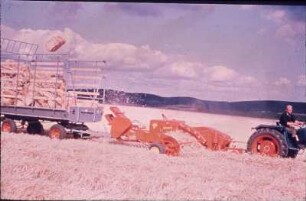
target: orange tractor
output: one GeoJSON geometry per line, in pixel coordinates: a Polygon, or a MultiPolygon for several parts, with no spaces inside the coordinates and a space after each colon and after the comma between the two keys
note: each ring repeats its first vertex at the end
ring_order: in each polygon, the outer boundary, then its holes
{"type": "Polygon", "coordinates": [[[180,145],[176,139],[166,134],[167,132],[180,130],[194,137],[199,143],[205,147],[210,150],[225,150],[223,151],[231,150],[241,153],[245,150],[238,148],[231,148],[230,145],[232,141],[232,138],[226,134],[212,128],[206,127],[194,127],[188,126],[185,122],[176,120],[168,120],[163,114],[163,119],[155,119],[150,121],[149,131],[137,125],[133,124],[131,120],[125,116],[123,112],[117,107],[109,107],[113,114],[106,114],[105,116],[108,122],[112,126],[110,131],[111,137],[116,139],[121,142],[139,142],[148,144],[150,150],[169,155],[174,156],[178,156],[180,152],[180,145]]]}

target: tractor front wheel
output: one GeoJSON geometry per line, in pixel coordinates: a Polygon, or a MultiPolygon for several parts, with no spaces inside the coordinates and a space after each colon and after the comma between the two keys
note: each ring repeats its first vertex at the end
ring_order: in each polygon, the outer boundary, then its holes
{"type": "Polygon", "coordinates": [[[15,121],[11,119],[5,119],[2,124],[1,131],[6,132],[13,133],[17,132],[17,127],[15,121]]]}
{"type": "Polygon", "coordinates": [[[67,138],[66,137],[67,134],[65,128],[61,125],[60,124],[56,124],[52,126],[49,131],[48,134],[50,138],[61,139],[67,138]]]}
{"type": "Polygon", "coordinates": [[[255,132],[249,139],[247,143],[247,151],[253,154],[259,154],[263,155],[272,156],[272,157],[277,156],[286,157],[288,154],[288,146],[286,142],[285,137],[284,135],[277,131],[272,129],[267,128],[265,129],[260,129],[255,132]]]}

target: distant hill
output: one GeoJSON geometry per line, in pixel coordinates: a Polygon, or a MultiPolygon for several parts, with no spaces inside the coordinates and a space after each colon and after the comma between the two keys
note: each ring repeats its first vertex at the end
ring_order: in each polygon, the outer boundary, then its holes
{"type": "MultiPolygon", "coordinates": [[[[306,121],[306,103],[302,102],[298,102],[276,101],[272,100],[258,101],[246,101],[234,102],[216,101],[212,101],[202,100],[190,97],[163,97],[151,94],[141,93],[129,93],[122,91],[110,90],[106,90],[105,97],[105,103],[112,104],[137,105],[136,106],[154,107],[181,110],[211,113],[245,116],[251,117],[274,118],[278,119],[280,114],[282,113],[286,105],[289,104],[293,105],[294,111],[297,117],[301,120],[306,121]]],[[[100,90],[101,98],[102,96],[103,90],[100,90]]]]}

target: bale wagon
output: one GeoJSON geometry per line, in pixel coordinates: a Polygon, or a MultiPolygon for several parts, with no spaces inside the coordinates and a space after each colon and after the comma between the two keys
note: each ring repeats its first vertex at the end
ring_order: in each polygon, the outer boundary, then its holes
{"type": "Polygon", "coordinates": [[[100,97],[98,90],[101,86],[103,69],[105,66],[105,61],[83,61],[69,60],[68,55],[62,54],[36,54],[37,45],[24,42],[6,39],[1,38],[1,109],[2,131],[9,132],[16,132],[17,128],[16,121],[20,121],[23,126],[25,125],[27,132],[31,134],[44,132],[42,121],[50,121],[55,123],[47,133],[52,138],[65,138],[70,134],[81,137],[88,137],[88,128],[85,123],[101,121],[103,109],[99,103],[103,97],[100,97]]]}

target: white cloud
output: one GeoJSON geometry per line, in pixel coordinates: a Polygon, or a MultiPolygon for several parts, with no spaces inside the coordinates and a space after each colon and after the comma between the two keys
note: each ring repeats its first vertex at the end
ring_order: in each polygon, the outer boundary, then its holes
{"type": "Polygon", "coordinates": [[[295,44],[295,39],[299,36],[305,36],[305,21],[293,20],[291,16],[290,18],[290,13],[287,13],[290,11],[283,9],[266,9],[263,16],[266,19],[273,22],[277,27],[276,26],[275,36],[291,44],[295,44]]]}
{"type": "Polygon", "coordinates": [[[167,60],[167,56],[161,52],[156,50],[152,50],[149,46],[135,46],[130,44],[122,43],[91,43],[87,41],[77,34],[68,29],[69,30],[69,34],[68,38],[72,39],[71,45],[70,52],[76,59],[87,60],[107,60],[109,68],[120,70],[154,70],[163,66],[167,60]]]}
{"type": "Polygon", "coordinates": [[[6,38],[14,37],[17,32],[16,30],[10,27],[6,26],[2,24],[0,25],[1,37],[6,38]]]}
{"type": "MultiPolygon", "coordinates": [[[[108,72],[109,78],[107,81],[107,87],[115,89],[119,88],[126,91],[149,92],[159,93],[159,90],[170,96],[175,95],[186,95],[193,96],[198,95],[205,99],[206,94],[217,97],[224,97],[224,99],[238,99],[243,96],[253,95],[257,88],[261,86],[261,82],[249,75],[246,75],[225,65],[208,66],[203,62],[192,61],[188,56],[168,55],[160,51],[151,49],[149,46],[137,46],[125,43],[94,43],[87,40],[67,27],[65,30],[40,30],[24,29],[15,31],[14,39],[40,44],[40,47],[44,47],[44,43],[51,37],[56,34],[63,36],[66,40],[65,45],[59,49],[58,53],[69,53],[71,58],[79,60],[106,60],[108,64],[114,71],[108,72]],[[226,92],[233,92],[226,98],[226,92]],[[191,89],[197,89],[195,92],[191,89]]],[[[272,85],[276,87],[290,86],[291,82],[286,78],[281,78],[272,85]]],[[[299,77],[297,83],[301,85],[305,84],[305,77],[299,77]]],[[[45,53],[44,49],[40,49],[40,53],[45,53]]]]}
{"type": "MultiPolygon", "coordinates": [[[[47,53],[48,51],[44,49],[46,43],[52,36],[57,35],[64,35],[60,32],[62,31],[41,30],[24,29],[16,30],[13,29],[4,25],[1,25],[1,30],[4,38],[25,42],[32,44],[36,44],[40,47],[39,53],[47,53]]],[[[32,48],[32,46],[28,45],[27,46],[23,44],[19,46],[15,45],[9,45],[9,51],[13,51],[15,53],[25,54],[28,53],[35,53],[36,48],[32,48]]]]}
{"type": "Polygon", "coordinates": [[[74,55],[79,59],[100,60],[102,59],[107,61],[109,66],[114,69],[129,70],[154,70],[163,66],[167,60],[167,56],[159,51],[151,50],[149,47],[145,46],[138,47],[133,45],[121,43],[110,43],[106,44],[95,44],[79,45],[79,47],[75,49],[74,55]]]}
{"type": "Polygon", "coordinates": [[[243,85],[246,84],[248,84],[254,86],[258,86],[259,83],[257,83],[255,78],[251,76],[240,76],[238,80],[239,83],[243,85]]]}
{"type": "MultiPolygon", "coordinates": [[[[39,30],[26,29],[14,30],[14,34],[10,35],[7,34],[9,32],[10,28],[9,27],[4,30],[6,30],[6,38],[24,42],[36,44],[39,46],[38,52],[41,53],[45,53],[49,52],[45,49],[44,50],[46,42],[52,37],[56,35],[59,35],[63,37],[64,38],[66,38],[63,32],[62,32],[58,30],[45,30],[37,29],[39,30]]],[[[23,52],[22,47],[25,47],[23,46],[22,45],[19,53],[21,53],[23,52]]]]}
{"type": "Polygon", "coordinates": [[[249,92],[251,88],[253,89],[260,86],[259,82],[257,82],[255,78],[251,76],[245,75],[238,72],[233,69],[223,65],[217,65],[219,66],[215,66],[204,68],[202,73],[203,73],[199,81],[197,82],[201,83],[197,86],[208,93],[220,93],[235,92],[240,93],[240,92],[244,94],[249,92]]]}
{"type": "Polygon", "coordinates": [[[260,83],[253,77],[251,76],[242,74],[238,72],[233,69],[226,66],[218,65],[220,66],[215,66],[204,69],[203,75],[204,73],[204,75],[203,79],[206,79],[207,88],[210,90],[215,91],[239,91],[248,90],[252,88],[260,87],[260,83]]]}
{"type": "Polygon", "coordinates": [[[292,85],[291,84],[291,82],[288,78],[282,77],[277,80],[278,81],[273,82],[273,85],[281,87],[284,86],[284,87],[292,85]]]}
{"type": "Polygon", "coordinates": [[[297,78],[297,85],[300,86],[306,87],[306,75],[299,75],[297,78]]]}
{"type": "Polygon", "coordinates": [[[286,16],[286,12],[283,10],[279,9],[277,10],[272,10],[266,13],[265,17],[267,18],[265,19],[271,20],[277,23],[279,23],[283,22],[284,19],[285,21],[286,16]]]}
{"type": "MultiPolygon", "coordinates": [[[[66,39],[66,44],[55,53],[69,53],[72,59],[85,60],[106,60],[109,67],[115,70],[154,70],[163,66],[167,60],[167,56],[159,51],[153,50],[148,46],[136,46],[124,43],[92,43],[86,40],[82,36],[65,27],[64,31],[56,30],[42,30],[22,29],[16,32],[16,33],[11,39],[38,44],[39,46],[38,53],[50,53],[44,48],[46,42],[55,35],[59,35],[66,39]]],[[[8,31],[8,27],[5,27],[8,31]]]]}
{"type": "Polygon", "coordinates": [[[288,42],[292,44],[293,43],[295,38],[302,33],[306,34],[305,33],[305,23],[299,22],[290,22],[280,25],[276,31],[276,36],[283,39],[288,42]]]}
{"type": "Polygon", "coordinates": [[[237,77],[238,77],[238,73],[234,71],[235,70],[229,68],[225,66],[214,66],[209,68],[208,68],[204,70],[204,74],[206,74],[208,79],[211,81],[216,82],[224,82],[231,81],[237,77]]]}
{"type": "Polygon", "coordinates": [[[195,78],[197,75],[196,70],[197,68],[201,68],[203,66],[199,63],[187,62],[175,62],[170,65],[170,69],[172,74],[178,76],[178,77],[187,78],[195,78]]]}
{"type": "Polygon", "coordinates": [[[200,75],[201,70],[204,68],[204,64],[199,62],[193,62],[189,61],[185,58],[186,59],[179,58],[181,59],[176,59],[172,57],[169,57],[168,61],[162,68],[158,69],[154,72],[154,76],[159,78],[168,79],[198,79],[200,75]]]}

